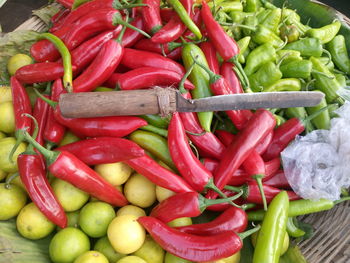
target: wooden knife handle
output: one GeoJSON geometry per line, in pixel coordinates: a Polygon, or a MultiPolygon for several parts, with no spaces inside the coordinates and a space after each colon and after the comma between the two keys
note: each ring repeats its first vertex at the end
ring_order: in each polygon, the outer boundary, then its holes
{"type": "Polygon", "coordinates": [[[176,111],[176,90],[169,88],[163,88],[157,87],[152,89],[138,90],[110,91],[112,92],[94,92],[72,93],[61,94],[59,101],[59,107],[63,116],[69,118],[83,118],[109,116],[120,116],[133,115],[154,114],[167,115],[175,111],[176,111]]]}

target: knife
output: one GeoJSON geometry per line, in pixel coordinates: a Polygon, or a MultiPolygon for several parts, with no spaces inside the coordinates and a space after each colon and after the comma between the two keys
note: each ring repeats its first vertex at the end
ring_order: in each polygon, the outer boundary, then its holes
{"type": "Polygon", "coordinates": [[[64,117],[75,118],[81,118],[111,116],[141,115],[148,114],[158,114],[165,116],[176,111],[181,112],[197,112],[220,111],[247,109],[272,108],[307,107],[318,105],[324,96],[324,94],[319,92],[272,92],[250,93],[227,95],[215,96],[198,99],[189,100],[182,97],[179,91],[172,88],[163,88],[157,87],[152,89],[138,90],[130,90],[102,92],[67,93],[61,95],[59,99],[59,105],[61,112],[64,117]]]}

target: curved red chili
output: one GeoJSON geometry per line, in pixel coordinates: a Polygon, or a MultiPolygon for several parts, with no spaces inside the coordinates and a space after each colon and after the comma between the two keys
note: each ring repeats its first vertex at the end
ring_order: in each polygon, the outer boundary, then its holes
{"type": "Polygon", "coordinates": [[[123,53],[123,48],[120,43],[119,43],[114,40],[108,40],[101,49],[98,53],[96,57],[85,71],[78,77],[73,81],[73,92],[85,92],[90,91],[94,89],[98,86],[104,83],[111,75],[115,70],[119,64],[121,60],[123,53]]]}
{"type": "Polygon", "coordinates": [[[261,155],[263,155],[269,146],[272,140],[274,131],[271,131],[262,141],[262,142],[258,144],[255,150],[261,155]]]}
{"type": "Polygon", "coordinates": [[[173,9],[174,8],[161,8],[160,11],[161,20],[166,23],[170,21],[171,19],[176,13],[173,9]]]}
{"type": "Polygon", "coordinates": [[[52,81],[62,77],[64,74],[64,69],[62,63],[52,62],[44,62],[40,63],[36,63],[27,65],[20,68],[16,71],[15,76],[21,83],[29,84],[52,81]]]}
{"type": "Polygon", "coordinates": [[[281,164],[281,161],[279,157],[278,157],[266,162],[265,163],[265,177],[263,178],[263,182],[270,179],[280,168],[281,164]]]}
{"type": "Polygon", "coordinates": [[[153,34],[160,30],[162,26],[162,23],[160,13],[160,0],[142,0],[142,3],[146,5],[142,8],[141,13],[142,11],[142,17],[144,21],[145,27],[147,32],[153,34]]]}
{"type": "MultiPolygon", "coordinates": [[[[246,125],[237,135],[235,140],[228,146],[220,160],[220,163],[214,175],[214,181],[216,185],[219,189],[223,189],[234,173],[255,148],[260,141],[270,132],[275,126],[276,122],[274,117],[269,111],[265,110],[257,110],[254,114],[249,120],[246,125]]],[[[210,198],[214,198],[218,195],[211,191],[209,193],[210,198]]]]}
{"type": "Polygon", "coordinates": [[[200,47],[204,54],[208,63],[209,69],[216,74],[220,74],[220,68],[216,53],[216,50],[212,43],[209,41],[205,41],[207,42],[202,42],[200,45],[200,47]]]}
{"type": "Polygon", "coordinates": [[[115,89],[117,85],[118,80],[122,74],[123,73],[113,73],[106,81],[103,85],[104,86],[106,86],[112,89],[115,89]]]}
{"type": "Polygon", "coordinates": [[[162,68],[163,69],[174,71],[182,75],[186,74],[183,66],[177,62],[174,61],[159,54],[152,52],[145,51],[127,48],[124,48],[124,56],[122,57],[121,64],[131,69],[134,69],[144,67],[162,68]]]}
{"type": "MultiPolygon", "coordinates": [[[[169,70],[159,68],[147,67],[143,67],[141,68],[137,68],[129,71],[121,75],[118,79],[118,84],[117,82],[118,87],[122,90],[131,90],[136,89],[147,88],[155,86],[169,86],[179,84],[182,79],[183,75],[181,75],[176,72],[169,70]]],[[[186,89],[195,89],[194,85],[190,81],[186,80],[184,85],[186,89]]]]}
{"type": "Polygon", "coordinates": [[[144,155],[144,150],[135,143],[129,140],[121,138],[107,137],[100,137],[96,138],[93,138],[82,140],[59,147],[54,150],[59,151],[67,151],[79,157],[79,159],[89,166],[99,164],[119,162],[134,158],[140,157],[144,155]]]}
{"type": "Polygon", "coordinates": [[[201,159],[201,161],[206,169],[212,173],[214,173],[219,163],[218,161],[213,159],[208,158],[205,158],[201,159]]]}
{"type": "Polygon", "coordinates": [[[302,121],[297,118],[292,118],[287,121],[281,125],[277,127],[274,131],[273,137],[271,142],[268,147],[263,156],[264,160],[268,161],[274,158],[279,157],[280,154],[297,135],[301,133],[305,130],[305,127],[302,121]]]}
{"type": "Polygon", "coordinates": [[[231,256],[242,248],[243,244],[239,236],[234,231],[227,231],[217,235],[209,236],[201,236],[193,235],[181,232],[170,227],[156,218],[148,217],[139,217],[138,221],[148,232],[157,243],[164,249],[170,253],[182,258],[192,261],[198,262],[211,261],[231,256]]]}
{"type": "Polygon", "coordinates": [[[176,227],[177,230],[190,234],[206,236],[204,235],[213,235],[221,233],[225,231],[233,231],[237,233],[243,232],[247,227],[248,223],[248,219],[247,215],[245,211],[239,208],[230,205],[230,207],[213,220],[207,223],[195,224],[186,226],[176,227]]]}
{"type": "Polygon", "coordinates": [[[33,113],[33,117],[37,120],[39,129],[38,134],[36,138],[36,140],[39,144],[44,145],[44,134],[45,128],[47,121],[49,109],[50,108],[48,104],[46,102],[39,98],[37,98],[35,103],[33,113]]]}
{"type": "Polygon", "coordinates": [[[221,66],[220,69],[220,73],[226,80],[229,84],[234,94],[238,94],[243,93],[243,90],[240,82],[236,74],[233,69],[234,65],[233,64],[228,62],[224,62],[221,66]]]}
{"type": "Polygon", "coordinates": [[[164,55],[165,54],[167,55],[172,52],[176,50],[183,45],[182,43],[172,42],[164,44],[156,44],[149,39],[141,39],[141,40],[137,42],[134,46],[135,49],[148,51],[164,55]]]}
{"type": "Polygon", "coordinates": [[[276,173],[270,178],[266,181],[263,183],[266,185],[278,188],[286,189],[290,189],[290,185],[287,179],[283,170],[280,170],[276,173]]]}
{"type": "Polygon", "coordinates": [[[54,15],[50,18],[50,22],[54,25],[48,30],[51,32],[57,31],[57,29],[53,28],[61,24],[71,12],[69,9],[61,9],[54,15]]]}
{"type": "Polygon", "coordinates": [[[124,161],[137,172],[147,178],[155,184],[175,192],[178,193],[191,192],[195,192],[191,187],[184,179],[165,168],[160,165],[146,154],[142,157],[137,158],[124,161]]]}
{"type": "Polygon", "coordinates": [[[41,157],[33,152],[33,154],[25,153],[19,155],[17,159],[18,166],[20,177],[31,199],[42,213],[52,222],[62,228],[65,228],[67,225],[67,218],[63,209],[61,205],[55,196],[53,191],[48,181],[46,176],[46,172],[43,167],[41,157]]]}
{"type": "MultiPolygon", "coordinates": [[[[123,38],[121,43],[123,47],[131,47],[135,45],[135,43],[136,43],[143,38],[143,35],[139,32],[129,28],[126,28],[123,38]]],[[[134,18],[134,19],[130,24],[135,27],[139,29],[144,30],[145,28],[144,23],[142,17],[138,16],[134,18]]]]}
{"type": "MultiPolygon", "coordinates": [[[[209,132],[205,132],[202,128],[199,122],[198,118],[196,114],[192,112],[181,112],[180,115],[184,128],[188,132],[187,135],[196,147],[207,157],[211,157],[216,159],[220,159],[225,149],[225,147],[220,141],[213,133],[209,132]]],[[[182,94],[182,96],[187,99],[191,99],[190,92],[182,94]]]]}

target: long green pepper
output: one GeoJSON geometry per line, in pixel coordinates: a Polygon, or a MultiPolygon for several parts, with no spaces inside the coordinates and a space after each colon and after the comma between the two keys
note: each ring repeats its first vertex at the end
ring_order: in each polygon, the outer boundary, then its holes
{"type": "MultiPolygon", "coordinates": [[[[323,129],[328,130],[330,127],[330,118],[329,111],[324,111],[310,121],[317,129],[323,129]]],[[[310,107],[306,108],[307,111],[310,115],[314,113],[327,106],[327,103],[325,98],[323,98],[319,104],[313,107],[310,107]]]]}
{"type": "Polygon", "coordinates": [[[247,75],[247,76],[251,75],[257,71],[262,65],[268,62],[277,60],[276,59],[276,50],[269,42],[258,47],[251,51],[247,58],[246,64],[244,70],[247,75]]]}
{"type": "Polygon", "coordinates": [[[345,39],[343,35],[338,35],[332,39],[326,46],[327,50],[331,53],[333,62],[334,62],[337,67],[342,71],[347,74],[350,74],[350,61],[346,45],[345,39]]]}

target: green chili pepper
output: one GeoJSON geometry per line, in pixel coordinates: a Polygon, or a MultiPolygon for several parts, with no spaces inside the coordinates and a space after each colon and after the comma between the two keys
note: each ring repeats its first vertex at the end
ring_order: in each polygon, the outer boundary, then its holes
{"type": "Polygon", "coordinates": [[[271,85],[263,89],[265,90],[262,91],[267,92],[286,91],[300,91],[301,89],[301,82],[299,79],[295,78],[285,78],[277,81],[271,85]]]}
{"type": "Polygon", "coordinates": [[[286,226],[288,217],[289,201],[287,193],[284,191],[282,191],[272,200],[264,217],[260,231],[257,239],[257,243],[254,252],[253,263],[269,262],[267,263],[278,263],[280,257],[286,230],[286,226]]]}
{"type": "Polygon", "coordinates": [[[333,61],[338,68],[345,73],[350,74],[350,60],[348,55],[348,51],[347,51],[345,39],[343,35],[336,35],[326,46],[327,50],[331,53],[333,61]]]}
{"type": "MultiPolygon", "coordinates": [[[[329,111],[323,111],[317,116],[311,120],[312,124],[318,129],[324,129],[328,130],[330,127],[330,120],[329,111]]],[[[314,113],[327,106],[327,103],[325,98],[323,98],[319,104],[313,107],[310,107],[306,108],[307,111],[310,115],[314,113]]]]}
{"type": "Polygon", "coordinates": [[[283,50],[278,50],[276,54],[277,54],[277,60],[278,64],[283,65],[288,63],[292,61],[298,61],[302,60],[301,54],[299,51],[293,50],[287,50],[281,49],[283,50]]]}
{"type": "Polygon", "coordinates": [[[136,143],[156,157],[167,165],[171,168],[176,170],[176,166],[174,164],[172,160],[169,152],[167,140],[161,136],[158,135],[151,132],[145,131],[135,131],[129,135],[129,138],[136,143]]]}
{"type": "MultiPolygon", "coordinates": [[[[315,87],[325,93],[326,97],[326,101],[329,103],[336,101],[339,97],[336,92],[340,88],[340,84],[338,82],[335,78],[330,78],[320,74],[316,73],[312,73],[313,78],[317,80],[315,82],[315,87]]],[[[313,64],[313,68],[317,71],[325,74],[328,76],[334,76],[330,71],[321,61],[314,57],[311,57],[310,60],[313,64]]]]}
{"type": "Polygon", "coordinates": [[[195,36],[199,39],[203,38],[200,30],[188,14],[186,10],[183,6],[179,0],[167,0],[167,1],[173,8],[182,21],[190,31],[194,33],[195,36]]]}
{"type": "Polygon", "coordinates": [[[320,40],[316,38],[306,38],[287,44],[284,48],[284,49],[288,49],[295,50],[300,52],[302,56],[311,57],[309,56],[317,57],[321,57],[323,50],[322,44],[320,40]]]}
{"type": "Polygon", "coordinates": [[[258,11],[261,6],[261,4],[260,0],[246,0],[244,6],[244,11],[247,12],[254,12],[258,11]]]}
{"type": "Polygon", "coordinates": [[[60,38],[50,33],[43,33],[39,35],[38,39],[45,39],[53,43],[59,52],[60,52],[64,69],[63,82],[64,86],[68,92],[72,92],[72,77],[73,79],[72,70],[71,56],[68,49],[60,38]]]}
{"type": "Polygon", "coordinates": [[[280,39],[281,38],[274,33],[274,32],[267,28],[262,25],[258,25],[256,29],[253,33],[252,35],[252,39],[255,43],[260,44],[270,43],[273,47],[278,48],[283,46],[284,45],[284,41],[280,39]]]}
{"type": "Polygon", "coordinates": [[[295,25],[283,25],[280,29],[280,35],[281,39],[287,39],[288,43],[290,43],[298,40],[300,36],[300,33],[295,25]]]}
{"type": "Polygon", "coordinates": [[[276,50],[269,42],[258,47],[251,51],[247,58],[246,64],[244,70],[247,75],[251,75],[257,71],[259,67],[264,64],[271,61],[275,61],[276,59],[276,50]]]}
{"type": "Polygon", "coordinates": [[[227,1],[223,2],[220,5],[221,10],[225,11],[223,12],[238,11],[243,11],[243,4],[241,2],[237,1],[236,2],[230,1],[225,2],[227,1]]]}
{"type": "Polygon", "coordinates": [[[282,78],[282,73],[278,67],[274,62],[271,61],[264,64],[259,68],[257,72],[249,76],[249,79],[251,87],[254,92],[258,92],[269,86],[282,78]]]}
{"type": "Polygon", "coordinates": [[[208,6],[212,9],[213,9],[215,5],[216,9],[219,5],[220,6],[221,3],[225,1],[223,0],[214,0],[216,1],[212,1],[208,2],[208,6]]]}
{"type": "Polygon", "coordinates": [[[144,126],[143,126],[139,128],[141,130],[148,131],[158,135],[166,138],[168,135],[168,131],[165,129],[159,128],[155,126],[149,124],[144,126]]]}
{"type": "Polygon", "coordinates": [[[335,66],[332,60],[331,61],[329,57],[319,57],[318,59],[331,71],[333,71],[335,66]]]}
{"type": "MultiPolygon", "coordinates": [[[[202,68],[197,65],[194,65],[191,73],[189,76],[189,80],[195,85],[195,89],[191,91],[191,93],[194,99],[202,98],[212,96],[210,89],[209,81],[209,77],[207,73],[202,68]]],[[[182,57],[184,65],[187,70],[192,66],[193,62],[192,56],[196,58],[198,62],[208,67],[208,63],[207,62],[204,54],[200,48],[194,44],[186,44],[182,50],[182,57]]],[[[202,127],[204,130],[210,132],[210,129],[213,116],[213,112],[199,112],[198,117],[202,127]]]]}
{"type": "Polygon", "coordinates": [[[263,9],[257,13],[256,16],[258,20],[259,24],[261,23],[271,14],[272,10],[268,9],[263,9]]]}
{"type": "MultiPolygon", "coordinates": [[[[295,118],[302,119],[306,119],[308,116],[306,109],[303,107],[293,107],[291,108],[287,108],[285,111],[285,115],[289,118],[295,118]]],[[[305,128],[307,132],[310,132],[315,129],[314,128],[311,123],[312,122],[306,122],[305,124],[305,128]]]]}
{"type": "Polygon", "coordinates": [[[323,45],[324,44],[330,42],[337,34],[339,31],[341,26],[341,22],[338,20],[337,20],[332,23],[328,25],[324,26],[320,28],[314,29],[309,29],[306,33],[306,35],[310,37],[319,39],[323,45]]]}
{"type": "Polygon", "coordinates": [[[297,78],[301,78],[305,79],[310,77],[311,75],[312,70],[313,66],[312,67],[312,62],[308,60],[296,60],[283,65],[280,68],[284,78],[290,78],[292,77],[297,78]]]}
{"type": "Polygon", "coordinates": [[[273,32],[276,33],[278,32],[278,29],[281,19],[282,10],[280,8],[276,8],[272,10],[271,10],[268,16],[263,20],[259,23],[273,32]]]}
{"type": "Polygon", "coordinates": [[[238,45],[240,50],[240,54],[238,56],[238,61],[242,64],[246,63],[245,62],[245,58],[244,53],[248,48],[251,38],[250,36],[246,36],[246,37],[239,39],[237,42],[238,45]]]}
{"type": "Polygon", "coordinates": [[[139,116],[144,119],[150,124],[159,128],[167,129],[168,126],[170,122],[170,118],[168,117],[163,118],[158,115],[152,115],[148,114],[150,115],[145,115],[139,116]]]}
{"type": "Polygon", "coordinates": [[[256,17],[254,16],[247,16],[244,21],[243,24],[245,27],[246,28],[242,28],[242,30],[245,36],[249,36],[251,35],[253,31],[252,29],[257,27],[258,23],[258,21],[256,17]]]}
{"type": "Polygon", "coordinates": [[[285,22],[288,25],[292,25],[296,26],[299,32],[303,35],[310,29],[310,27],[301,23],[300,21],[300,17],[295,11],[291,9],[283,8],[282,11],[282,16],[281,20],[285,22]]]}
{"type": "Polygon", "coordinates": [[[300,237],[305,235],[305,232],[301,229],[296,226],[294,222],[294,218],[293,217],[289,217],[287,221],[287,225],[286,229],[289,236],[296,238],[300,237]]]}
{"type": "Polygon", "coordinates": [[[255,15],[254,13],[250,13],[239,11],[231,11],[230,14],[231,19],[234,23],[238,23],[240,24],[244,22],[245,18],[249,16],[253,16],[255,15]]]}
{"type": "Polygon", "coordinates": [[[336,79],[339,83],[341,87],[343,87],[347,86],[346,79],[345,75],[341,74],[334,74],[336,79]]]}

